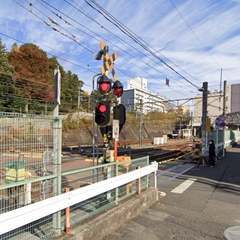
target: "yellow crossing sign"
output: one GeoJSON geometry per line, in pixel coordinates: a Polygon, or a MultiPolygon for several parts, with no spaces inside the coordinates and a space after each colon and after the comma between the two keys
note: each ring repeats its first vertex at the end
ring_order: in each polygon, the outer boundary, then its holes
{"type": "Polygon", "coordinates": [[[100,69],[102,74],[107,74],[108,69],[110,69],[111,72],[114,80],[115,81],[117,80],[117,76],[114,69],[114,65],[113,65],[115,60],[118,58],[117,52],[115,52],[109,57],[108,51],[108,47],[104,45],[104,42],[102,41],[100,41],[100,46],[103,52],[104,57],[103,62],[103,64],[100,69]]]}

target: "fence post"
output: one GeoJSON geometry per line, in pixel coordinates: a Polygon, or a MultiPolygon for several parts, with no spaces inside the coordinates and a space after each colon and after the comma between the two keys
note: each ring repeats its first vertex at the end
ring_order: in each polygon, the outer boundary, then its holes
{"type": "MultiPolygon", "coordinates": [[[[57,178],[54,179],[54,196],[60,195],[61,193],[61,187],[62,189],[61,182],[62,184],[61,173],[62,169],[61,168],[61,160],[62,140],[62,121],[60,117],[55,117],[54,120],[54,126],[53,141],[54,145],[53,147],[54,157],[53,161],[54,167],[54,173],[57,174],[57,178]]],[[[61,211],[58,212],[53,215],[53,225],[57,233],[60,234],[61,232],[61,211]]]]}
{"type": "MultiPolygon", "coordinates": [[[[157,169],[154,173],[154,187],[157,188],[157,169]]],[[[155,161],[150,164],[154,165],[158,165],[159,164],[155,161]]]]}
{"type": "MultiPolygon", "coordinates": [[[[138,195],[142,194],[141,193],[141,178],[138,178],[138,195]]],[[[136,168],[140,169],[142,167],[139,166],[136,168]]]]}
{"type": "MultiPolygon", "coordinates": [[[[118,203],[118,199],[119,189],[118,186],[115,190],[115,201],[117,205],[118,203]]],[[[119,161],[115,162],[116,170],[116,176],[120,175],[118,173],[118,168],[119,162],[117,162],[119,161]]]]}
{"type": "MultiPolygon", "coordinates": [[[[54,111],[53,116],[54,114],[53,137],[53,151],[54,155],[53,158],[54,174],[57,174],[57,178],[54,179],[54,185],[53,189],[54,193],[54,197],[61,194],[61,161],[62,139],[62,120],[59,116],[60,95],[61,81],[61,75],[58,65],[54,71],[54,111]]],[[[62,233],[61,232],[61,210],[53,215],[53,226],[58,234],[62,233]]]]}
{"type": "MultiPolygon", "coordinates": [[[[66,234],[70,234],[70,207],[67,207],[65,212],[66,214],[66,231],[65,229],[66,234]]],[[[66,188],[66,193],[69,192],[69,188],[66,188]]]]}

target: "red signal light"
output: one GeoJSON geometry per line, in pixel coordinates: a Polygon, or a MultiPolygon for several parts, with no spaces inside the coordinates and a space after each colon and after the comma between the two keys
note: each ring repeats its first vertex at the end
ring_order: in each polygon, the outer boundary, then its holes
{"type": "Polygon", "coordinates": [[[103,113],[107,110],[106,106],[103,104],[98,104],[98,110],[103,113]]]}
{"type": "Polygon", "coordinates": [[[121,96],[123,91],[123,89],[121,88],[115,88],[113,91],[114,95],[119,96],[121,96]]]}
{"type": "Polygon", "coordinates": [[[103,95],[104,93],[104,95],[109,93],[111,89],[111,82],[109,78],[105,75],[103,75],[99,77],[97,83],[98,81],[98,89],[103,95]]]}
{"type": "Polygon", "coordinates": [[[104,82],[99,84],[99,89],[101,93],[108,93],[111,89],[111,85],[108,83],[104,82]]]}
{"type": "Polygon", "coordinates": [[[112,89],[113,87],[113,93],[116,97],[120,97],[123,93],[123,87],[122,83],[118,80],[117,79],[114,83],[112,89]]]}
{"type": "Polygon", "coordinates": [[[95,107],[95,122],[100,126],[105,126],[109,123],[110,119],[110,105],[108,101],[102,101],[98,103],[97,103],[95,107]]]}

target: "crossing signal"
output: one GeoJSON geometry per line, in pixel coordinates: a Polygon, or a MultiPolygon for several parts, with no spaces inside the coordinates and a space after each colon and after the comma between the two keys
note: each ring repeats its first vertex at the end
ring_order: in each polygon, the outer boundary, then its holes
{"type": "Polygon", "coordinates": [[[113,93],[116,97],[120,97],[123,93],[123,87],[122,83],[118,80],[117,80],[115,81],[114,82],[112,87],[113,89],[113,93]]]}
{"type": "Polygon", "coordinates": [[[110,105],[108,101],[102,101],[98,103],[97,103],[95,107],[95,123],[100,126],[105,126],[109,123],[110,119],[110,105]]]}
{"type": "Polygon", "coordinates": [[[103,94],[105,95],[109,93],[111,90],[111,82],[109,78],[105,75],[103,75],[99,77],[97,82],[98,86],[98,90],[103,94]]]}
{"type": "Polygon", "coordinates": [[[120,104],[118,105],[113,107],[113,119],[118,120],[119,120],[119,127],[120,129],[119,133],[122,129],[122,128],[126,121],[126,110],[124,105],[120,104]]]}

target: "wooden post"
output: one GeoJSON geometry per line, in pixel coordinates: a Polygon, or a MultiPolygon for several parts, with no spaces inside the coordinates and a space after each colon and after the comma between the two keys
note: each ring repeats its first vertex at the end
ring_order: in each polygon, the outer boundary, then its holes
{"type": "MultiPolygon", "coordinates": [[[[66,214],[66,231],[65,229],[66,234],[70,234],[70,207],[67,207],[65,212],[66,214]]],[[[66,188],[66,192],[69,192],[69,188],[66,188]]]]}

